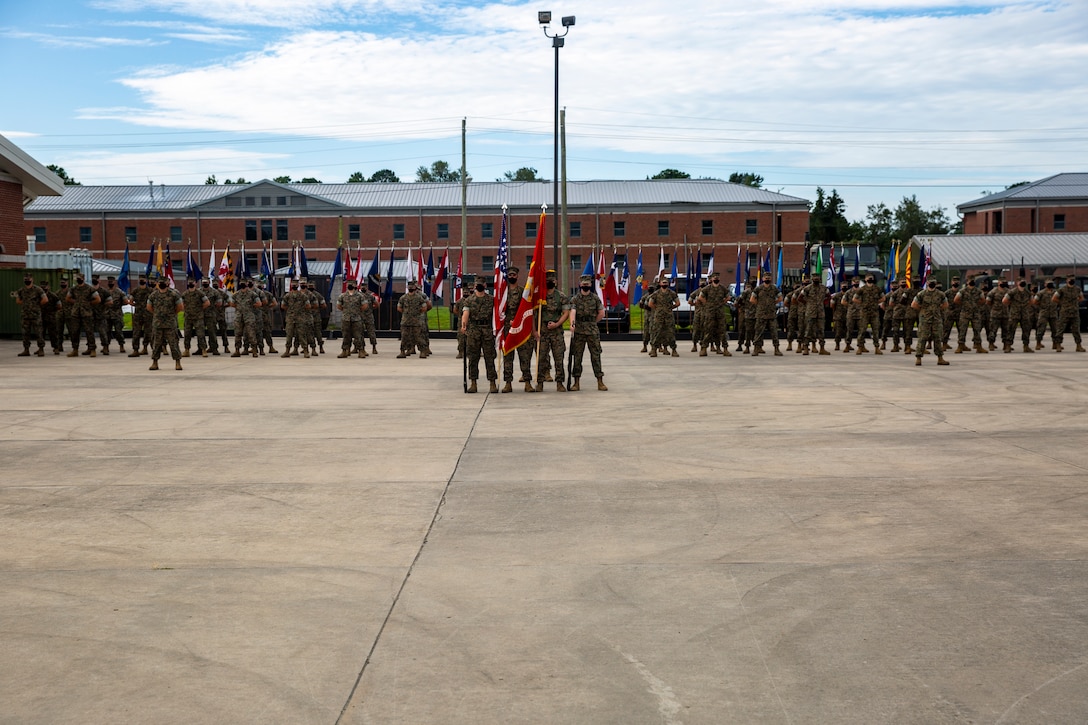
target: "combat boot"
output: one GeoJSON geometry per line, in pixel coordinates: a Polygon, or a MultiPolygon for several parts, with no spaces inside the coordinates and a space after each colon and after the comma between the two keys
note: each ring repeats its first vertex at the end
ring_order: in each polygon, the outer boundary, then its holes
{"type": "Polygon", "coordinates": [[[830,353],[825,347],[824,343],[821,341],[819,348],[819,355],[830,355],[830,353]]]}
{"type": "Polygon", "coordinates": [[[508,393],[512,392],[512,381],[506,381],[502,389],[501,393],[508,393]]]}
{"type": "Polygon", "coordinates": [[[102,354],[106,356],[110,355],[108,346],[103,346],[102,350],[102,354]]]}
{"type": "Polygon", "coordinates": [[[25,356],[29,356],[31,355],[30,351],[30,347],[29,344],[24,346],[24,351],[20,353],[16,356],[24,357],[25,356]]]}
{"type": "Polygon", "coordinates": [[[920,356],[916,356],[915,366],[921,366],[922,364],[922,357],[920,356]]]}
{"type": "Polygon", "coordinates": [[[571,392],[575,392],[580,391],[580,377],[574,377],[572,382],[568,389],[571,392]]]}
{"type": "Polygon", "coordinates": [[[994,342],[989,342],[988,345],[988,351],[996,351],[996,346],[994,342]]]}
{"type": "Polygon", "coordinates": [[[783,353],[781,352],[780,348],[776,345],[774,349],[774,356],[782,356],[783,353]]]}
{"type": "Polygon", "coordinates": [[[881,350],[878,346],[874,351],[876,355],[881,355],[883,354],[883,350],[881,350]]]}
{"type": "Polygon", "coordinates": [[[960,354],[965,353],[966,349],[965,345],[962,342],[958,344],[956,350],[955,348],[954,354],[960,354]]]}
{"type": "Polygon", "coordinates": [[[943,355],[938,355],[938,359],[937,364],[940,366],[945,366],[950,365],[948,361],[944,359],[943,355]]]}
{"type": "Polygon", "coordinates": [[[200,350],[201,357],[207,358],[208,356],[208,351],[205,349],[200,350]]]}
{"type": "Polygon", "coordinates": [[[376,344],[375,344],[373,345],[372,346],[372,354],[378,354],[378,352],[376,348],[376,344]]]}
{"type": "Polygon", "coordinates": [[[67,353],[67,357],[76,357],[79,355],[78,350],[79,349],[75,348],[74,349],[67,353]]]}
{"type": "Polygon", "coordinates": [[[489,393],[498,393],[499,391],[496,380],[490,380],[489,393]]]}
{"type": "Polygon", "coordinates": [[[804,357],[810,354],[810,349],[808,344],[807,343],[802,346],[801,353],[804,357]]]}
{"type": "Polygon", "coordinates": [[[671,356],[674,357],[680,357],[676,348],[672,348],[671,352],[671,356]]]}
{"type": "Polygon", "coordinates": [[[543,392],[544,381],[542,380],[538,380],[535,390],[535,392],[543,392]]]}
{"type": "Polygon", "coordinates": [[[563,382],[557,380],[556,384],[556,388],[557,392],[564,392],[567,390],[566,389],[563,382]]]}
{"type": "Polygon", "coordinates": [[[1003,353],[1011,353],[1012,351],[1012,345],[1008,343],[1003,343],[1003,353]]]}
{"type": "Polygon", "coordinates": [[[643,344],[641,349],[641,353],[646,353],[648,352],[647,347],[645,344],[643,344]]]}
{"type": "Polygon", "coordinates": [[[268,353],[271,354],[276,354],[279,352],[271,345],[269,345],[268,349],[268,353]]]}
{"type": "Polygon", "coordinates": [[[1034,349],[1036,350],[1040,350],[1044,349],[1043,347],[1042,340],[1037,340],[1036,345],[1034,349]]]}
{"type": "Polygon", "coordinates": [[[544,378],[544,382],[554,382],[554,379],[551,373],[552,372],[547,372],[544,378]]]}
{"type": "Polygon", "coordinates": [[[1081,343],[1077,343],[1075,350],[1077,352],[1086,352],[1086,350],[1081,343]]]}
{"type": "Polygon", "coordinates": [[[840,341],[838,340],[836,340],[835,344],[835,348],[833,348],[837,351],[840,350],[840,341]]]}
{"type": "Polygon", "coordinates": [[[852,344],[848,341],[845,346],[843,350],[844,354],[854,351],[852,344]]]}
{"type": "Polygon", "coordinates": [[[251,354],[253,358],[258,358],[260,354],[263,354],[263,352],[259,353],[257,349],[254,349],[251,354]]]}
{"type": "Polygon", "coordinates": [[[904,354],[908,355],[913,353],[913,348],[911,344],[907,343],[906,343],[903,350],[904,354]]]}
{"type": "Polygon", "coordinates": [[[92,349],[91,349],[88,354],[90,355],[88,356],[93,358],[96,357],[96,350],[92,349]]]}
{"type": "Polygon", "coordinates": [[[721,354],[722,355],[726,357],[730,357],[733,355],[732,354],[729,350],[728,346],[724,346],[722,349],[721,354]]]}
{"type": "Polygon", "coordinates": [[[364,347],[360,348],[358,354],[358,358],[361,359],[365,358],[369,356],[365,349],[365,345],[364,347]]]}
{"type": "MultiPolygon", "coordinates": [[[[142,345],[140,354],[145,356],[149,354],[148,347],[146,342],[142,345]]],[[[224,349],[229,349],[225,342],[224,349]]]]}
{"type": "Polygon", "coordinates": [[[1028,353],[1033,353],[1034,351],[1028,343],[1023,344],[1023,352],[1028,353]]]}
{"type": "Polygon", "coordinates": [[[234,351],[231,355],[232,358],[236,358],[241,357],[241,352],[240,350],[237,346],[234,351]]]}
{"type": "Polygon", "coordinates": [[[975,353],[988,354],[989,350],[984,346],[980,343],[975,346],[975,353]]]}
{"type": "Polygon", "coordinates": [[[123,343],[120,343],[119,346],[119,352],[121,353],[125,353],[125,347],[123,343]]]}
{"type": "Polygon", "coordinates": [[[420,359],[424,359],[428,358],[431,354],[432,353],[428,350],[424,350],[424,351],[420,353],[420,359]]]}
{"type": "Polygon", "coordinates": [[[151,364],[149,368],[149,370],[157,370],[159,369],[157,360],[153,359],[151,364]]]}
{"type": "Polygon", "coordinates": [[[804,354],[804,348],[803,344],[799,341],[798,341],[796,349],[793,351],[797,354],[804,354]]]}
{"type": "MultiPolygon", "coordinates": [[[[463,354],[460,352],[459,351],[455,357],[455,359],[463,359],[463,354]]],[[[398,357],[403,357],[399,355],[398,357]]]]}
{"type": "Polygon", "coordinates": [[[175,370],[179,370],[178,371],[182,370],[182,365],[180,360],[176,360],[175,363],[175,370]]]}
{"type": "Polygon", "coordinates": [[[396,357],[398,359],[403,359],[407,358],[407,356],[405,352],[401,351],[396,357]]]}
{"type": "Polygon", "coordinates": [[[308,359],[312,356],[311,355],[309,348],[304,348],[303,351],[303,355],[304,359],[308,359]]]}
{"type": "Polygon", "coordinates": [[[891,351],[893,353],[900,352],[901,348],[898,342],[894,342],[893,347],[891,351]]]}
{"type": "Polygon", "coordinates": [[[344,349],[337,357],[338,358],[345,358],[349,357],[348,349],[344,349]]]}
{"type": "Polygon", "coordinates": [[[698,348],[697,344],[693,341],[691,352],[695,352],[699,349],[698,348]]]}
{"type": "Polygon", "coordinates": [[[35,355],[39,357],[43,357],[45,356],[44,347],[38,347],[36,352],[35,355]]]}
{"type": "Polygon", "coordinates": [[[793,340],[788,340],[786,351],[792,351],[793,340]]]}
{"type": "Polygon", "coordinates": [[[699,350],[699,357],[703,357],[707,356],[707,348],[702,346],[699,350]]]}
{"type": "Polygon", "coordinates": [[[866,346],[864,341],[860,341],[857,348],[856,354],[860,355],[861,354],[870,352],[866,346]]]}
{"type": "Polygon", "coordinates": [[[282,358],[287,358],[291,357],[291,353],[289,349],[283,352],[280,356],[282,358]]]}
{"type": "Polygon", "coordinates": [[[182,353],[182,357],[185,358],[190,357],[191,353],[189,348],[185,348],[183,352],[182,353]]]}
{"type": "Polygon", "coordinates": [[[607,391],[608,389],[603,380],[603,377],[598,377],[597,380],[597,387],[598,391],[607,391]]]}
{"type": "Polygon", "coordinates": [[[467,390],[468,393],[477,393],[477,381],[474,379],[470,381],[469,386],[467,390]]]}
{"type": "Polygon", "coordinates": [[[656,348],[649,351],[649,357],[658,357],[657,352],[656,348]]]}
{"type": "Polygon", "coordinates": [[[526,380],[524,384],[524,392],[529,393],[537,392],[530,381],[526,380]]]}

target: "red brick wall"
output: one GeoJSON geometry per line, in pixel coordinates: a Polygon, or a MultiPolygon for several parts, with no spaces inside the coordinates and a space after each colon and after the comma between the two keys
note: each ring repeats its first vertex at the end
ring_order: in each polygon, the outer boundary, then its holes
{"type": "MultiPolygon", "coordinates": [[[[621,254],[626,246],[632,268],[641,243],[647,270],[656,271],[656,259],[662,245],[668,255],[677,247],[682,261],[685,238],[693,251],[701,247],[705,255],[714,250],[716,269],[726,274],[733,273],[738,245],[751,245],[753,251],[772,242],[772,215],[771,211],[676,212],[568,214],[568,221],[581,223],[581,237],[569,239],[570,254],[580,254],[585,261],[594,245],[603,244],[610,260],[613,244],[621,254]],[[658,220],[669,220],[669,236],[658,236],[658,220]],[[703,236],[702,220],[713,220],[713,235],[703,236]],[[624,237],[613,236],[614,221],[624,221],[624,237]],[[757,219],[757,234],[746,234],[747,219],[757,219]]],[[[34,226],[46,226],[47,242],[41,251],[59,251],[74,247],[88,248],[95,256],[119,259],[124,253],[125,227],[137,227],[137,243],[129,247],[133,259],[144,260],[153,240],[167,241],[172,226],[181,226],[183,243],[171,246],[173,255],[182,253],[191,238],[194,251],[200,250],[202,267],[213,244],[220,253],[229,239],[233,251],[245,236],[245,219],[259,219],[272,219],[274,236],[276,219],[287,218],[289,240],[304,240],[304,226],[315,225],[317,240],[305,242],[309,259],[330,260],[335,256],[340,220],[337,216],[321,217],[254,216],[211,217],[194,218],[135,218],[107,217],[105,224],[95,215],[84,219],[27,219],[23,235],[31,233],[34,226]],[[80,244],[79,227],[91,228],[91,244],[80,244]]],[[[358,224],[365,258],[370,259],[379,239],[385,259],[392,240],[394,223],[404,224],[406,239],[395,242],[400,257],[409,244],[418,249],[421,238],[425,250],[433,246],[437,257],[448,244],[453,261],[457,259],[461,233],[460,213],[446,215],[363,217],[342,217],[343,238],[354,250],[356,242],[349,240],[349,225],[358,224]],[[438,240],[437,224],[448,224],[449,239],[438,240]]],[[[480,273],[483,256],[494,256],[500,236],[501,214],[469,216],[465,273],[480,273]],[[481,222],[491,222],[494,236],[486,241],[481,234],[481,222]]],[[[779,212],[778,241],[784,245],[784,267],[799,268],[803,263],[805,234],[808,230],[808,213],[803,211],[779,212]]],[[[537,222],[540,214],[514,214],[509,217],[510,260],[524,269],[526,257],[532,253],[536,241],[526,237],[526,222],[537,222]]],[[[545,244],[551,266],[553,216],[547,216],[545,244]]],[[[274,241],[276,251],[288,251],[291,242],[274,241]]],[[[247,250],[257,251],[258,243],[246,242],[247,250]]]]}
{"type": "Polygon", "coordinates": [[[0,181],[0,245],[6,255],[21,255],[26,253],[26,236],[32,232],[32,224],[29,228],[23,220],[22,184],[6,181],[0,181]]]}
{"type": "Polygon", "coordinates": [[[964,234],[991,234],[998,233],[996,229],[996,216],[999,212],[1002,216],[1002,227],[1000,233],[1009,234],[1049,233],[1057,231],[1088,233],[1088,206],[1042,206],[1037,209],[1033,207],[1012,207],[964,213],[964,234]],[[1054,229],[1054,218],[1056,214],[1065,214],[1065,229],[1059,230],[1054,229]]]}

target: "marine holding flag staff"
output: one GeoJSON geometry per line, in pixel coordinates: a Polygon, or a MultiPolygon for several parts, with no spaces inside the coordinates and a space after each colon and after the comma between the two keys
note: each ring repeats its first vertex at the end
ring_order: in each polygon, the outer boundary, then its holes
{"type": "Polygon", "coordinates": [[[480,359],[483,355],[487,378],[490,383],[489,393],[498,393],[496,364],[495,366],[496,351],[494,335],[492,329],[492,318],[494,303],[494,297],[486,291],[486,285],[481,279],[475,283],[474,293],[466,300],[462,314],[460,327],[466,338],[466,352],[470,384],[466,392],[476,394],[480,359]]]}

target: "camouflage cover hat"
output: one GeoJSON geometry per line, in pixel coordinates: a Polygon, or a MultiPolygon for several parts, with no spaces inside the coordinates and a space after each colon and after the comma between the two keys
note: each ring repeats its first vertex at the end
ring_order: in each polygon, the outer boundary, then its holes
{"type": "Polygon", "coordinates": [[[507,267],[507,273],[519,274],[520,272],[520,268],[511,265],[507,267]]]}
{"type": "Polygon", "coordinates": [[[588,282],[592,283],[594,279],[592,275],[581,275],[580,280],[582,282],[588,282]]]}
{"type": "Polygon", "coordinates": [[[552,269],[548,269],[550,270],[546,270],[546,278],[556,278],[557,275],[556,270],[552,269]]]}
{"type": "Polygon", "coordinates": [[[713,272],[708,278],[712,280],[716,279],[720,279],[720,273],[718,272],[713,272]]]}

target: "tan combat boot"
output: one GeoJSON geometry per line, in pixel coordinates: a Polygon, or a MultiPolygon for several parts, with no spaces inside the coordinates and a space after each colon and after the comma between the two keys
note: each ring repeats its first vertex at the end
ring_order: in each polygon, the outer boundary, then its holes
{"type": "Polygon", "coordinates": [[[563,382],[557,380],[556,384],[556,388],[557,392],[564,392],[567,390],[566,389],[563,382]]]}
{"type": "Polygon", "coordinates": [[[533,386],[531,382],[527,380],[524,384],[524,392],[531,393],[536,392],[536,390],[533,386]]]}
{"type": "Polygon", "coordinates": [[[178,361],[175,361],[175,369],[179,371],[183,369],[180,360],[176,360],[178,361]]]}
{"type": "Polygon", "coordinates": [[[598,377],[597,380],[597,389],[600,391],[607,391],[608,389],[603,380],[603,377],[598,377]]]}
{"type": "Polygon", "coordinates": [[[824,342],[821,339],[819,347],[819,355],[828,355],[832,354],[827,350],[826,350],[824,342]]]}
{"type": "Polygon", "coordinates": [[[575,392],[580,391],[580,377],[574,377],[572,382],[568,389],[571,392],[575,392]]]}
{"type": "Polygon", "coordinates": [[[496,380],[490,380],[489,391],[491,393],[498,393],[499,391],[496,380]]]}
{"type": "Polygon", "coordinates": [[[946,366],[950,364],[947,360],[944,359],[943,355],[938,355],[938,360],[937,364],[940,366],[946,366]]]}
{"type": "Polygon", "coordinates": [[[922,357],[920,356],[916,356],[915,366],[921,366],[922,364],[922,357]]]}
{"type": "Polygon", "coordinates": [[[1081,343],[1077,343],[1075,350],[1077,352],[1086,352],[1086,350],[1081,343]]]}
{"type": "Polygon", "coordinates": [[[707,348],[704,346],[699,349],[699,356],[703,357],[707,356],[707,348]]]}
{"type": "Polygon", "coordinates": [[[544,381],[542,380],[538,380],[535,390],[535,392],[543,392],[544,381]]]}
{"type": "Polygon", "coordinates": [[[361,359],[368,357],[368,353],[366,352],[365,347],[360,348],[358,354],[358,358],[361,359]]]}
{"type": "Polygon", "coordinates": [[[657,352],[656,348],[649,351],[649,357],[657,357],[657,352]]]}
{"type": "Polygon", "coordinates": [[[778,346],[776,345],[774,349],[774,356],[782,356],[783,354],[778,346]]]}
{"type": "Polygon", "coordinates": [[[190,357],[191,353],[189,348],[186,348],[182,353],[182,357],[185,358],[190,357]]]}
{"type": "Polygon", "coordinates": [[[349,352],[345,349],[343,349],[341,353],[336,357],[339,358],[345,358],[349,357],[349,352]]]}
{"type": "Polygon", "coordinates": [[[512,392],[512,381],[505,381],[504,386],[501,391],[503,393],[508,393],[512,392]]]}
{"type": "Polygon", "coordinates": [[[149,370],[157,370],[159,369],[157,360],[153,360],[150,367],[149,366],[149,370]]]}
{"type": "Polygon", "coordinates": [[[720,354],[723,356],[727,357],[731,357],[732,355],[728,347],[728,345],[725,346],[724,345],[720,354]]]}
{"type": "Polygon", "coordinates": [[[956,348],[954,352],[954,354],[961,354],[965,352],[966,351],[966,347],[963,343],[959,343],[956,348]]]}

